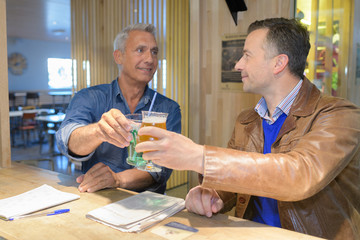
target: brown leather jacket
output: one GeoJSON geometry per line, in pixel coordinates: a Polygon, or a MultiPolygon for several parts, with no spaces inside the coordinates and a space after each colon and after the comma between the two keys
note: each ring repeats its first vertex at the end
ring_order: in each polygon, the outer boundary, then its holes
{"type": "Polygon", "coordinates": [[[345,100],[328,96],[321,95],[319,91],[309,80],[305,79],[280,132],[272,147],[272,153],[263,155],[263,133],[261,117],[252,109],[244,111],[238,116],[232,136],[228,144],[229,149],[205,146],[204,157],[204,175],[202,186],[223,191],[218,191],[225,204],[224,211],[230,210],[236,203],[235,216],[249,218],[251,214],[251,207],[247,208],[251,195],[262,196],[277,199],[279,212],[282,228],[329,239],[360,239],[360,109],[353,104],[345,100]]]}

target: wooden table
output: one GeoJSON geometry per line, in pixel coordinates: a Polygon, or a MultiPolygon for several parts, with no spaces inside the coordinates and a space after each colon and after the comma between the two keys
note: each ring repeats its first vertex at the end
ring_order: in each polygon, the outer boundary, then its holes
{"type": "Polygon", "coordinates": [[[13,163],[12,168],[0,169],[0,199],[10,197],[40,186],[44,183],[63,191],[74,193],[80,195],[80,199],[49,209],[70,208],[70,213],[53,216],[22,219],[11,221],[4,221],[0,220],[0,238],[11,239],[64,239],[68,240],[75,239],[165,239],[151,232],[151,230],[155,228],[171,221],[177,221],[200,230],[192,235],[188,239],[268,239],[285,240],[294,239],[320,239],[314,237],[278,228],[271,227],[264,225],[241,219],[219,214],[211,218],[201,216],[190,213],[185,210],[159,223],[155,226],[141,233],[125,233],[88,219],[85,217],[86,213],[94,209],[130,196],[135,193],[121,189],[108,189],[92,193],[79,193],[77,189],[77,184],[72,176],[66,175],[21,164],[13,163]]]}
{"type": "Polygon", "coordinates": [[[39,114],[43,113],[52,114],[56,111],[53,109],[30,109],[28,110],[23,110],[9,111],[9,115],[10,119],[12,117],[22,117],[23,115],[23,113],[35,113],[39,114]]]}

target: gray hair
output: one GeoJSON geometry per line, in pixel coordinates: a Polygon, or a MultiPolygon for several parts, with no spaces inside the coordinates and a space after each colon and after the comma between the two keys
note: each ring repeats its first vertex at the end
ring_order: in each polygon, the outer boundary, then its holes
{"type": "Polygon", "coordinates": [[[120,50],[123,54],[125,50],[125,45],[128,38],[130,32],[136,30],[143,31],[151,33],[154,37],[155,39],[156,31],[155,27],[151,24],[148,24],[139,23],[131,25],[130,25],[123,29],[116,37],[114,41],[114,51],[116,50],[120,50]]]}

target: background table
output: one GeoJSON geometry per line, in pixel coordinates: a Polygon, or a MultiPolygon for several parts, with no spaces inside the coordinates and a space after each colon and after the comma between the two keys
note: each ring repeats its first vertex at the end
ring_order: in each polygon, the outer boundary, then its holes
{"type": "Polygon", "coordinates": [[[44,122],[57,124],[61,123],[64,119],[66,115],[63,113],[57,113],[59,114],[47,115],[41,116],[37,116],[35,119],[39,121],[43,121],[44,122]]]}
{"type": "Polygon", "coordinates": [[[42,122],[42,132],[46,132],[48,134],[49,138],[49,152],[52,156],[59,155],[61,154],[57,152],[56,152],[54,148],[55,148],[55,134],[58,129],[59,125],[62,123],[65,118],[66,114],[62,113],[57,113],[59,114],[49,115],[39,116],[35,117],[36,120],[42,122]],[[50,129],[49,127],[49,123],[53,125],[50,129]]]}
{"type": "Polygon", "coordinates": [[[320,239],[314,237],[278,228],[271,227],[249,221],[220,214],[210,218],[205,217],[190,213],[185,210],[159,223],[155,226],[141,233],[124,233],[86,218],[86,213],[94,209],[125,198],[136,193],[121,189],[108,189],[99,191],[95,193],[79,193],[77,189],[77,184],[72,176],[62,174],[50,171],[15,163],[12,168],[0,169],[0,199],[10,197],[24,192],[40,186],[46,184],[63,191],[74,193],[80,195],[80,199],[49,209],[50,210],[65,208],[70,208],[70,213],[51,216],[32,218],[27,218],[11,221],[4,221],[0,220],[0,238],[13,239],[115,239],[164,239],[159,236],[151,232],[152,229],[165,224],[171,221],[176,221],[199,229],[199,231],[186,239],[266,239],[287,240],[292,239],[303,240],[320,239]]]}
{"type": "Polygon", "coordinates": [[[54,110],[55,108],[56,102],[55,98],[58,96],[61,96],[62,98],[62,111],[64,111],[65,110],[66,98],[69,97],[69,102],[73,93],[72,91],[51,91],[47,93],[51,96],[52,96],[53,106],[54,110]]]}
{"type": "Polygon", "coordinates": [[[23,110],[9,111],[10,122],[11,142],[11,146],[15,146],[15,135],[18,130],[19,132],[19,127],[22,123],[22,118],[24,113],[36,113],[37,115],[44,114],[52,114],[56,111],[53,109],[42,108],[40,109],[33,109],[23,110]]]}
{"type": "Polygon", "coordinates": [[[48,109],[42,108],[40,109],[35,109],[23,110],[9,111],[9,117],[22,117],[22,116],[24,112],[27,113],[35,113],[39,114],[44,113],[48,114],[52,114],[56,111],[53,109],[48,109]]]}

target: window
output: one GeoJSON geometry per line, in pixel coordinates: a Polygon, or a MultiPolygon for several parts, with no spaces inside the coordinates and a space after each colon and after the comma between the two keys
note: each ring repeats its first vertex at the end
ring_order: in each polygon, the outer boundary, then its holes
{"type": "Polygon", "coordinates": [[[311,48],[309,54],[305,74],[323,93],[336,96],[346,97],[346,83],[348,80],[348,69],[350,49],[350,37],[349,33],[351,28],[351,18],[352,0],[319,0],[315,1],[303,0],[296,0],[296,18],[306,25],[310,33],[311,48]]]}
{"type": "Polygon", "coordinates": [[[157,91],[163,94],[164,95],[166,95],[166,83],[167,85],[166,78],[166,59],[161,59],[163,60],[158,60],[158,69],[156,73],[154,75],[153,80],[149,82],[149,87],[156,91],[157,91]],[[159,69],[163,70],[162,71],[162,76],[160,76],[160,79],[162,79],[162,93],[158,88],[158,79],[159,69]]]}
{"type": "Polygon", "coordinates": [[[71,89],[72,87],[72,60],[70,59],[52,58],[48,58],[48,84],[50,89],[71,89]]]}

